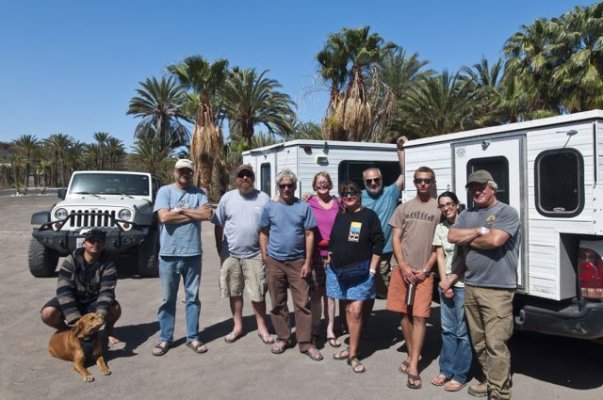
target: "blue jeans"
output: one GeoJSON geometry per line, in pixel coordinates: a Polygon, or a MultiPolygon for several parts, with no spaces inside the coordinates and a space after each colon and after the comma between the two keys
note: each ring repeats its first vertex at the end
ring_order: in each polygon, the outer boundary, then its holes
{"type": "Polygon", "coordinates": [[[198,337],[199,325],[199,318],[201,307],[199,296],[199,291],[201,272],[201,255],[188,257],[164,256],[159,256],[159,274],[162,291],[162,303],[159,308],[158,313],[158,319],[160,326],[160,342],[165,342],[172,343],[174,329],[178,287],[179,287],[180,277],[182,274],[185,293],[185,310],[187,334],[187,342],[195,341],[198,337]]]}
{"type": "Polygon", "coordinates": [[[454,297],[446,299],[440,291],[441,307],[442,346],[439,361],[440,373],[448,378],[453,379],[461,384],[467,381],[472,359],[472,351],[471,344],[468,333],[467,324],[464,311],[464,288],[453,287],[454,297]]]}

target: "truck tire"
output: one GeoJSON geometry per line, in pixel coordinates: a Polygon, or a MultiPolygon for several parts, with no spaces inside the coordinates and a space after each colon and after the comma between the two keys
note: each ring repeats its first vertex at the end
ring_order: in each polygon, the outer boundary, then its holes
{"type": "Polygon", "coordinates": [[[138,250],[138,272],[141,277],[154,277],[158,276],[158,255],[159,245],[158,230],[152,229],[145,240],[140,246],[138,250]]]}
{"type": "Polygon", "coordinates": [[[28,253],[28,263],[31,274],[35,277],[49,277],[53,275],[58,263],[59,255],[54,250],[45,248],[39,241],[34,238],[31,238],[28,253]]]}

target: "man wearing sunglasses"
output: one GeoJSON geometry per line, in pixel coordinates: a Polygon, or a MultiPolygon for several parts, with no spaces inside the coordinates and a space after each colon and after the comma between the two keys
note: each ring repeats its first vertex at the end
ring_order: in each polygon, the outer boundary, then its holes
{"type": "Polygon", "coordinates": [[[272,344],[275,340],[269,333],[265,320],[266,309],[265,305],[266,279],[265,267],[260,255],[258,226],[263,207],[271,200],[267,194],[254,188],[255,175],[250,164],[243,164],[236,169],[236,188],[224,194],[220,200],[215,214],[212,220],[215,226],[214,230],[217,250],[222,262],[220,273],[219,285],[222,298],[229,298],[234,324],[233,329],[224,339],[226,343],[233,343],[243,335],[243,291],[251,301],[258,328],[258,335],[265,344],[272,344]]]}
{"type": "MultiPolygon", "coordinates": [[[[404,154],[404,145],[408,139],[404,136],[398,138],[397,143],[397,151],[400,169],[400,174],[397,179],[393,184],[384,187],[382,174],[379,168],[375,167],[371,167],[363,171],[364,190],[362,190],[362,194],[361,201],[363,206],[374,211],[380,219],[382,231],[385,237],[385,246],[383,250],[381,261],[375,279],[377,297],[383,299],[387,297],[387,290],[391,274],[391,260],[393,253],[393,249],[391,243],[392,231],[389,221],[399,203],[401,192],[405,187],[404,166],[405,161],[404,154]]],[[[366,309],[369,314],[372,309],[375,300],[369,300],[366,304],[366,309]]]]}
{"type": "Polygon", "coordinates": [[[66,330],[78,320],[84,313],[93,312],[101,314],[105,319],[106,324],[105,330],[110,348],[116,348],[120,343],[114,332],[114,326],[121,314],[121,307],[115,299],[115,289],[117,281],[117,274],[115,266],[104,250],[105,246],[106,232],[100,229],[96,228],[85,232],[83,247],[76,250],[66,258],[58,272],[58,282],[56,296],[47,303],[42,309],[41,316],[44,323],[58,330],[66,330]]]}
{"type": "Polygon", "coordinates": [[[271,318],[278,338],[270,350],[274,354],[282,354],[291,344],[291,330],[289,324],[289,312],[287,304],[287,289],[290,287],[295,313],[296,336],[300,352],[317,362],[324,358],[312,343],[312,320],[309,296],[309,280],[311,276],[312,260],[314,245],[314,230],[317,226],[310,206],[296,198],[297,176],[291,171],[285,168],[277,175],[276,179],[280,200],[267,203],[264,207],[260,222],[260,249],[266,268],[268,288],[272,303],[271,318]]]}
{"type": "Polygon", "coordinates": [[[386,310],[402,313],[401,327],[406,344],[408,356],[401,364],[400,371],[408,375],[407,387],[419,390],[422,386],[418,365],[426,331],[426,321],[430,314],[433,289],[433,278],[431,270],[436,261],[436,253],[432,244],[435,230],[440,221],[441,213],[436,200],[432,195],[432,189],[435,185],[435,173],[430,167],[422,166],[415,171],[413,183],[416,189],[416,197],[398,206],[389,222],[392,228],[392,244],[397,264],[392,273],[388,294],[386,310]]]}
{"type": "Polygon", "coordinates": [[[173,342],[177,295],[180,280],[182,276],[185,293],[186,345],[196,353],[204,353],[208,348],[198,339],[200,309],[199,290],[201,275],[201,256],[202,252],[201,235],[201,221],[207,221],[211,219],[213,212],[204,192],[193,185],[193,162],[187,159],[181,159],[176,162],[173,172],[175,182],[160,188],[157,194],[154,209],[161,223],[160,230],[159,275],[162,292],[162,302],[158,311],[160,331],[159,343],[152,350],[153,356],[161,356],[167,353],[173,342]]]}
{"type": "MultiPolygon", "coordinates": [[[[488,171],[478,169],[468,176],[466,188],[476,206],[460,214],[456,222],[449,230],[448,241],[466,247],[464,280],[465,286],[465,310],[473,348],[486,379],[469,386],[469,394],[480,397],[490,396],[491,399],[511,399],[511,356],[507,343],[513,332],[513,299],[517,284],[517,269],[519,253],[520,234],[518,213],[514,208],[497,200],[496,193],[498,186],[488,171]]],[[[455,270],[442,289],[447,289],[453,282],[454,276],[463,272],[455,270]]]]}

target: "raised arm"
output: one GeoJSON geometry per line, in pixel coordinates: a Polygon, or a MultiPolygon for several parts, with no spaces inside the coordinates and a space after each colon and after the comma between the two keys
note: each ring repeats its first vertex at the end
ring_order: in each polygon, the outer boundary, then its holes
{"type": "Polygon", "coordinates": [[[396,181],[396,185],[400,191],[404,190],[405,186],[405,153],[404,144],[409,140],[404,136],[402,136],[397,139],[397,152],[399,161],[400,173],[399,177],[396,181]]]}

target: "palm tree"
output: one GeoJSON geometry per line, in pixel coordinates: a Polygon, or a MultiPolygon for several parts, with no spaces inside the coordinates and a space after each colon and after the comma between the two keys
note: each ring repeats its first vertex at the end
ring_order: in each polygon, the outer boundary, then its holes
{"type": "Polygon", "coordinates": [[[503,77],[503,62],[500,58],[490,67],[489,62],[484,56],[479,64],[475,64],[470,68],[466,66],[461,68],[461,76],[468,81],[468,89],[475,95],[474,112],[474,119],[476,126],[481,127],[499,125],[509,121],[512,119],[513,106],[511,101],[507,101],[502,83],[503,77]]]}
{"type": "Polygon", "coordinates": [[[148,78],[143,82],[139,82],[140,88],[136,90],[137,95],[131,99],[127,113],[141,119],[140,123],[136,126],[135,138],[157,137],[162,145],[172,148],[176,148],[187,144],[190,139],[190,134],[184,123],[188,120],[184,108],[186,101],[186,96],[183,88],[172,79],[163,77],[159,80],[152,78],[148,78]]]}
{"type": "Polygon", "coordinates": [[[98,169],[103,170],[104,168],[105,151],[106,143],[109,137],[110,137],[109,133],[105,132],[98,132],[94,133],[93,137],[96,141],[100,151],[99,163],[98,164],[98,169]]]}
{"type": "Polygon", "coordinates": [[[125,148],[123,142],[119,139],[111,136],[107,138],[105,147],[108,164],[108,169],[113,170],[119,169],[123,162],[126,153],[125,148]]]}
{"type": "Polygon", "coordinates": [[[196,166],[194,180],[197,186],[210,189],[210,198],[215,200],[224,193],[225,187],[221,184],[226,180],[222,157],[223,137],[217,122],[216,114],[220,109],[217,104],[218,100],[217,92],[224,83],[227,76],[228,60],[220,59],[211,64],[200,56],[186,57],[182,63],[169,66],[168,70],[175,75],[181,84],[189,90],[189,106],[193,108],[194,119],[195,123],[191,147],[191,157],[196,166]],[[215,187],[210,187],[210,182],[213,182],[215,187]]]}
{"type": "Polygon", "coordinates": [[[404,103],[409,92],[420,80],[434,74],[433,70],[422,70],[429,62],[421,61],[417,53],[407,54],[403,48],[397,48],[387,52],[381,61],[376,66],[370,81],[370,98],[373,105],[373,124],[371,128],[371,141],[378,142],[394,142],[400,134],[408,130],[405,124],[405,117],[400,112],[400,104],[404,103]]]}
{"type": "Polygon", "coordinates": [[[76,142],[71,136],[59,133],[56,133],[49,136],[47,139],[43,140],[43,146],[51,158],[51,185],[61,187],[67,185],[68,169],[67,171],[68,161],[68,156],[70,151],[74,146],[76,142]]]}
{"type": "Polygon", "coordinates": [[[257,74],[255,69],[235,69],[228,78],[220,92],[223,102],[224,110],[229,122],[230,132],[243,137],[250,146],[257,126],[263,125],[271,135],[288,136],[292,128],[290,121],[295,118],[295,113],[291,107],[295,105],[288,95],[278,91],[281,86],[277,81],[266,77],[267,71],[257,74]]]}
{"type": "Polygon", "coordinates": [[[446,70],[440,75],[435,77],[423,78],[420,84],[413,88],[407,97],[407,101],[402,104],[403,112],[408,118],[407,122],[410,130],[408,134],[408,138],[426,137],[469,129],[474,127],[472,114],[474,99],[470,86],[458,73],[451,75],[446,70]]]}
{"type": "Polygon", "coordinates": [[[135,168],[149,172],[158,175],[165,181],[171,181],[171,172],[173,165],[173,161],[169,156],[172,150],[169,145],[164,143],[157,137],[140,137],[133,143],[131,157],[135,168]]]}
{"type": "Polygon", "coordinates": [[[369,130],[372,123],[372,116],[371,105],[367,95],[367,87],[366,82],[372,67],[381,60],[387,52],[397,47],[394,43],[389,42],[385,43],[377,33],[369,33],[370,27],[366,26],[356,29],[343,28],[341,32],[329,35],[326,43],[322,51],[318,53],[317,58],[320,64],[320,72],[322,77],[328,77],[331,84],[332,89],[336,88],[342,77],[345,77],[345,85],[343,94],[336,95],[332,92],[324,124],[326,137],[334,139],[342,139],[341,135],[352,140],[366,140],[369,136],[369,130]]]}
{"type": "MultiPolygon", "coordinates": [[[[26,189],[29,185],[29,179],[31,171],[32,161],[35,165],[37,161],[37,153],[40,143],[36,136],[26,134],[19,137],[12,142],[15,148],[16,153],[20,158],[22,160],[25,167],[24,180],[24,186],[26,189]]],[[[37,179],[35,176],[34,181],[37,185],[37,179]]]]}

